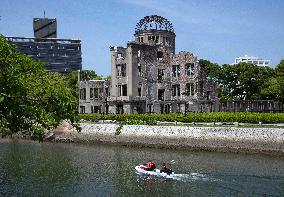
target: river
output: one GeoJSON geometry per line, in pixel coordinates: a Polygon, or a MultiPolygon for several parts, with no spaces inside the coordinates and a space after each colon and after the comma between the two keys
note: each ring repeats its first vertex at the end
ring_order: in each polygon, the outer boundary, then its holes
{"type": "Polygon", "coordinates": [[[280,157],[257,154],[242,154],[207,152],[203,151],[193,152],[182,150],[139,148],[105,145],[60,144],[56,143],[39,143],[35,141],[29,141],[7,140],[0,140],[0,196],[126,196],[130,197],[135,196],[284,196],[284,158],[280,157]],[[135,166],[150,160],[155,160],[157,164],[174,160],[170,166],[176,174],[175,178],[167,178],[142,175],[135,172],[135,166]]]}

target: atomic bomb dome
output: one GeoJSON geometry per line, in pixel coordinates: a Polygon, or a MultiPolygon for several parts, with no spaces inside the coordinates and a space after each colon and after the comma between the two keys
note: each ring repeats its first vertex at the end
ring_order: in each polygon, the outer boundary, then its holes
{"type": "Polygon", "coordinates": [[[154,15],[150,15],[152,16],[147,16],[140,20],[139,21],[136,25],[135,32],[134,37],[135,35],[135,41],[139,43],[143,43],[151,45],[158,45],[164,47],[170,51],[171,53],[175,53],[175,35],[173,26],[171,22],[164,18],[160,16],[154,15]]]}
{"type": "Polygon", "coordinates": [[[136,24],[135,33],[138,33],[139,31],[148,30],[164,30],[172,32],[174,32],[174,29],[172,23],[165,18],[164,18],[160,16],[154,15],[150,15],[152,16],[147,16],[142,19],[136,24]]]}
{"type": "MultiPolygon", "coordinates": [[[[168,20],[160,16],[154,15],[143,17],[138,21],[135,28],[135,41],[128,41],[126,47],[120,46],[110,46],[112,71],[111,78],[111,86],[109,86],[109,95],[107,99],[108,109],[110,113],[125,113],[129,114],[136,113],[172,113],[203,112],[216,111],[218,106],[218,99],[214,84],[207,80],[203,67],[200,66],[196,57],[192,53],[183,51],[175,54],[175,35],[172,23],[168,20]]],[[[96,106],[102,105],[103,101],[96,106]]]]}

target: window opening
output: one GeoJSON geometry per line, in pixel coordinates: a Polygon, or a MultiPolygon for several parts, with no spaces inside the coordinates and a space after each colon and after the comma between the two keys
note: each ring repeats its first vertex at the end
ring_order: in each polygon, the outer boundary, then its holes
{"type": "Polygon", "coordinates": [[[80,88],[80,99],[82,100],[86,100],[86,88],[82,88],[81,90],[80,88]]]}
{"type": "Polygon", "coordinates": [[[117,59],[123,59],[123,54],[121,53],[117,53],[117,59]]]}
{"type": "Polygon", "coordinates": [[[179,77],[180,75],[180,65],[173,65],[172,68],[172,77],[179,77]]]}
{"type": "Polygon", "coordinates": [[[83,114],[85,113],[85,106],[80,106],[80,113],[83,114]]]}
{"type": "Polygon", "coordinates": [[[163,114],[164,112],[164,104],[160,104],[160,113],[163,114]]]}
{"type": "Polygon", "coordinates": [[[158,81],[159,83],[163,81],[164,79],[164,69],[158,69],[158,81]]]}
{"type": "Polygon", "coordinates": [[[162,60],[163,58],[163,52],[159,51],[157,53],[157,60],[162,60]]]}
{"type": "Polygon", "coordinates": [[[194,75],[194,64],[192,63],[187,63],[186,66],[186,74],[187,76],[191,76],[194,75]]]}
{"type": "Polygon", "coordinates": [[[163,89],[159,89],[158,92],[158,100],[163,101],[164,101],[164,94],[165,90],[163,89]]]}
{"type": "Polygon", "coordinates": [[[122,96],[127,96],[127,85],[122,85],[122,96]]]}
{"type": "Polygon", "coordinates": [[[176,97],[174,96],[180,96],[180,85],[178,84],[174,84],[176,85],[172,85],[172,96],[176,97]]]}
{"type": "Polygon", "coordinates": [[[141,77],[142,75],[141,69],[141,65],[139,63],[138,66],[138,76],[141,77]]]}
{"type": "Polygon", "coordinates": [[[194,96],[194,84],[192,83],[187,83],[186,86],[186,92],[188,96],[194,96]]]}
{"type": "Polygon", "coordinates": [[[117,72],[117,76],[124,77],[126,76],[126,64],[117,64],[116,66],[117,72]]]}

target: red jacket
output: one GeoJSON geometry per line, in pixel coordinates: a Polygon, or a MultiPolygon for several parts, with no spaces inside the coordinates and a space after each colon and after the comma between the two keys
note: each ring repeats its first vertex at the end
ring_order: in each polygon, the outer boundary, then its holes
{"type": "Polygon", "coordinates": [[[148,162],[147,164],[147,168],[155,168],[155,164],[152,162],[148,162]]]}

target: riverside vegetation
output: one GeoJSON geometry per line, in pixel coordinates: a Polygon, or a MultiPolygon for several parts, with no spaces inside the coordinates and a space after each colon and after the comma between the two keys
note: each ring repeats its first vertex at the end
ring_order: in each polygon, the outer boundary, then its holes
{"type": "Polygon", "coordinates": [[[195,122],[229,122],[252,123],[260,123],[258,122],[267,123],[284,123],[284,113],[264,113],[242,112],[237,113],[223,112],[213,112],[209,113],[199,113],[177,114],[106,114],[108,115],[102,114],[79,114],[80,119],[88,121],[96,122],[100,120],[113,120],[121,122],[121,124],[140,124],[153,125],[157,124],[157,121],[175,122],[175,121],[188,123],[195,122]]]}
{"type": "Polygon", "coordinates": [[[78,101],[74,93],[75,89],[70,85],[67,78],[59,73],[47,72],[42,63],[33,59],[22,53],[16,51],[14,46],[10,45],[3,36],[0,35],[0,130],[2,137],[8,134],[22,132],[40,139],[42,138],[45,130],[52,129],[59,125],[62,120],[67,119],[73,123],[73,126],[76,126],[77,110],[78,101]]]}

